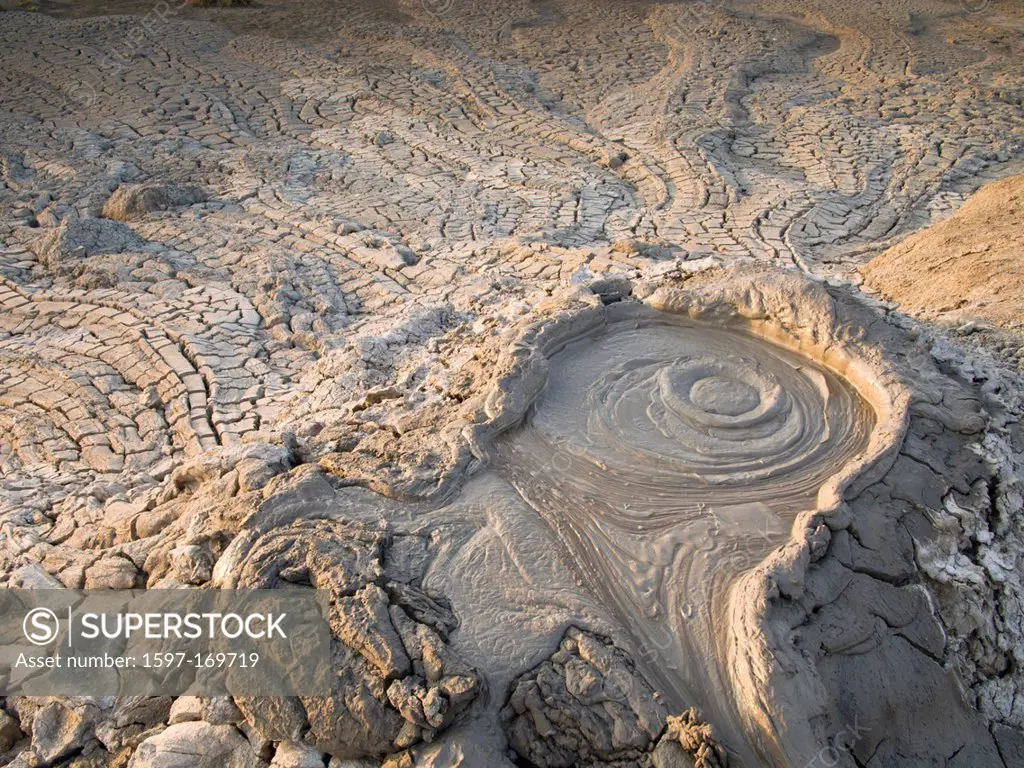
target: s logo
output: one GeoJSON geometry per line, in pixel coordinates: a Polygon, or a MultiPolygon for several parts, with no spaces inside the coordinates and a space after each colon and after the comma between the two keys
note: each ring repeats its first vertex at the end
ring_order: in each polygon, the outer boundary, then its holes
{"type": "Polygon", "coordinates": [[[57,616],[51,609],[40,607],[28,612],[23,622],[23,631],[27,640],[35,645],[40,646],[48,644],[56,637],[59,627],[57,616]]]}

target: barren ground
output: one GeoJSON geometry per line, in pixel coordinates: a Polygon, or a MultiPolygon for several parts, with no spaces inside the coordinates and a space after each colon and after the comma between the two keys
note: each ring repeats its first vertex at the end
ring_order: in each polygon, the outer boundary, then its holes
{"type": "Polygon", "coordinates": [[[1009,0],[615,2],[594,0],[264,2],[231,8],[43,1],[39,11],[0,11],[0,579],[11,588],[288,586],[291,571],[350,602],[331,623],[344,677],[332,701],[296,697],[281,709],[253,700],[7,697],[0,713],[0,763],[21,766],[414,766],[1000,766],[1024,765],[1024,590],[1022,584],[1020,177],[1024,137],[1024,14],[1009,0]]]}
{"type": "Polygon", "coordinates": [[[1022,240],[1021,229],[1024,224],[1024,177],[1012,177],[985,187],[951,218],[906,239],[871,262],[864,271],[868,286],[894,301],[902,308],[953,324],[974,321],[1019,330],[1024,326],[1024,277],[1021,273],[1022,240]]]}

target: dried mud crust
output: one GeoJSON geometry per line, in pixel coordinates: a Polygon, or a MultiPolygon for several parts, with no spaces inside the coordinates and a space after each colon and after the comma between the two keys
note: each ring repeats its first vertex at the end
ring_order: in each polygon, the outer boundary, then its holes
{"type": "Polygon", "coordinates": [[[446,647],[445,640],[457,622],[451,612],[414,585],[388,580],[383,563],[392,542],[388,534],[340,522],[299,522],[261,534],[252,530],[237,536],[216,566],[213,587],[271,589],[302,584],[329,592],[328,619],[333,637],[332,664],[338,672],[331,697],[266,699],[234,697],[249,724],[268,741],[303,741],[319,751],[344,759],[384,756],[434,738],[481,692],[480,676],[446,647]]]}
{"type": "Polygon", "coordinates": [[[677,717],[668,714],[658,695],[639,674],[628,656],[606,639],[575,628],[569,629],[551,658],[515,681],[502,715],[511,748],[532,765],[548,768],[568,768],[572,766],[647,766],[661,768],[724,768],[728,763],[727,751],[714,741],[711,727],[700,721],[692,709],[677,717]]]}
{"type": "MultiPolygon", "coordinates": [[[[966,384],[940,372],[928,350],[842,292],[833,297],[820,286],[791,275],[737,272],[699,274],[679,287],[640,285],[636,290],[651,306],[721,323],[739,320],[757,332],[826,361],[857,384],[879,413],[879,424],[861,461],[822,489],[818,511],[801,513],[794,525],[793,538],[735,586],[730,605],[732,638],[728,663],[733,693],[752,732],[760,735],[762,753],[782,765],[812,761],[824,749],[850,764],[883,765],[904,760],[960,755],[964,765],[999,763],[1000,751],[974,706],[983,705],[998,677],[1015,667],[1008,660],[994,677],[972,668],[972,694],[965,701],[948,670],[961,666],[955,646],[950,648],[928,587],[935,585],[917,564],[917,553],[937,536],[932,523],[957,495],[986,487],[997,473],[1011,469],[1003,462],[987,462],[977,453],[985,440],[1005,445],[999,406],[966,384]],[[853,728],[858,738],[845,749],[837,749],[832,740],[853,728]]],[[[539,386],[522,372],[542,369],[544,355],[600,321],[601,307],[575,311],[526,332],[513,373],[498,388],[503,402],[522,405],[539,386]]],[[[990,637],[1001,635],[1008,654],[1015,628],[1012,622],[982,631],[990,637]]],[[[1011,747],[1018,731],[1000,726],[994,729],[1011,747]]],[[[1000,612],[1014,614],[1020,601],[1009,593],[1000,612]]],[[[1006,502],[973,497],[992,511],[1006,502]]],[[[964,626],[955,631],[963,643],[976,631],[964,626]]]]}
{"type": "MultiPolygon", "coordinates": [[[[1009,172],[1021,145],[1019,9],[996,1],[979,12],[930,0],[877,6],[775,2],[753,4],[474,4],[364,3],[183,10],[137,41],[139,16],[67,19],[17,12],[0,12],[0,305],[0,571],[7,586],[208,587],[224,555],[256,541],[270,553],[276,529],[313,516],[383,517],[402,527],[355,610],[411,613],[438,552],[468,544],[407,523],[458,497],[467,477],[484,478],[496,436],[516,425],[545,383],[545,344],[602,318],[602,303],[636,298],[717,321],[740,314],[822,357],[849,346],[868,361],[869,378],[903,415],[869,470],[797,521],[792,540],[734,588],[735,644],[720,654],[764,761],[781,765],[838,760],[876,767],[924,759],[943,766],[1022,763],[1020,525],[1019,383],[925,335],[861,307],[851,291],[766,274],[779,265],[859,280],[853,268],[900,236],[953,210],[981,183],[1009,172]],[[760,273],[684,277],[722,262],[755,260],[760,273]],[[946,675],[956,673],[986,722],[961,705],[946,675]],[[367,486],[409,505],[342,491],[342,486],[367,486]]],[[[323,764],[326,755],[308,742],[265,738],[231,702],[93,700],[4,701],[0,740],[17,764],[166,765],[174,758],[237,765],[323,764]]],[[[394,761],[452,760],[448,750],[500,765],[502,737],[493,725],[505,693],[497,689],[430,744],[418,744],[394,761]]],[[[431,686],[410,686],[393,703],[373,662],[388,628],[381,616],[355,651],[339,637],[339,663],[410,736],[431,686]]],[[[557,643],[566,621],[586,613],[641,667],[645,654],[568,579],[557,606],[534,631],[557,643]]],[[[338,750],[389,750],[355,726],[338,750]]],[[[502,543],[499,523],[469,513],[461,524],[502,543]]],[[[486,559],[472,562],[482,581],[515,572],[486,559]]],[[[484,655],[472,660],[479,677],[511,662],[484,655]]],[[[442,621],[448,647],[474,645],[442,621]]],[[[523,545],[544,552],[558,544],[538,534],[523,545]]],[[[352,711],[313,715],[347,727],[352,711]]]]}
{"type": "MultiPolygon", "coordinates": [[[[962,573],[939,573],[950,547],[948,515],[991,517],[1013,498],[998,477],[1007,469],[971,450],[975,444],[1004,445],[982,394],[938,369],[927,348],[849,297],[794,274],[746,270],[713,270],[685,278],[618,284],[616,296],[633,294],[655,309],[746,329],[823,361],[846,376],[869,398],[879,417],[867,451],[819,493],[819,510],[800,513],[790,540],[738,581],[730,593],[728,623],[733,641],[723,657],[699,662],[722,665],[751,739],[774,765],[812,760],[824,749],[851,764],[882,765],[955,754],[967,765],[997,764],[1019,739],[1012,702],[1016,624],[986,622],[978,607],[993,598],[1006,618],[1016,604],[1011,581],[993,597],[978,588],[995,572],[973,573],[972,592],[938,595],[953,644],[947,644],[933,594],[937,579],[955,591],[962,573]],[[967,703],[949,677],[949,668],[960,669],[977,700],[967,703]],[[995,725],[992,734],[971,704],[979,704],[995,725]]],[[[371,693],[370,712],[305,706],[295,699],[284,713],[258,700],[236,702],[246,748],[259,760],[293,742],[337,756],[379,755],[403,749],[448,723],[483,684],[477,672],[444,650],[455,621],[451,611],[419,586],[435,552],[429,536],[396,536],[364,525],[307,519],[358,510],[363,516],[400,519],[402,503],[339,495],[337,479],[302,459],[290,442],[280,447],[257,444],[211,450],[182,466],[133,503],[111,497],[104,515],[58,517],[60,540],[22,528],[22,551],[11,570],[11,585],[77,585],[100,577],[154,585],[279,586],[282,580],[332,588],[339,682],[371,693]]],[[[477,396],[454,408],[448,418],[467,425],[449,439],[481,476],[497,436],[517,425],[543,387],[548,356],[570,339],[603,322],[610,285],[600,281],[559,294],[511,334],[515,343],[494,345],[495,365],[481,370],[477,396]]],[[[593,755],[599,742],[569,741],[551,764],[593,755]]],[[[189,735],[157,723],[142,754],[158,754],[164,741],[189,735]]],[[[513,724],[509,743],[533,754],[545,740],[513,724]]],[[[80,736],[103,761],[112,752],[88,734],[110,715],[100,709],[80,736]]],[[[654,760],[658,726],[634,757],[609,753],[608,759],[654,760]]],[[[511,686],[506,714],[523,707],[530,677],[511,686]]],[[[467,472],[450,470],[439,486],[456,496],[467,472]]],[[[613,655],[628,667],[629,639],[613,655]]],[[[557,716],[582,723],[571,708],[557,716]]]]}
{"type": "MultiPolygon", "coordinates": [[[[831,1],[809,13],[803,3],[618,5],[572,2],[541,12],[528,3],[426,5],[419,3],[276,4],[242,9],[187,9],[141,27],[138,15],[71,19],[9,11],[0,18],[4,69],[3,102],[16,118],[3,121],[3,274],[10,280],[5,309],[49,298],[118,310],[162,329],[191,367],[162,342],[146,357],[162,357],[182,384],[156,387],[124,353],[121,324],[81,338],[81,320],[39,340],[37,320],[21,317],[4,366],[30,379],[6,383],[22,417],[8,422],[29,464],[69,464],[62,474],[128,471],[128,486],[155,454],[178,462],[196,432],[204,447],[282,428],[305,434],[317,453],[344,448],[346,473],[397,493],[420,496],[455,458],[447,447],[417,452],[439,427],[430,406],[462,397],[473,342],[494,334],[583,267],[594,273],[656,271],[678,258],[756,259],[846,275],[881,244],[949,212],[979,183],[1004,173],[1020,145],[1017,17],[1012,3],[994,3],[985,15],[928,0],[881,8],[831,1]],[[91,433],[69,435],[29,405],[39,371],[18,358],[19,343],[54,349],[44,365],[63,379],[83,370],[106,381],[100,392],[72,380],[60,388],[112,420],[119,437],[109,447],[91,433]],[[78,225],[65,219],[123,218],[132,197],[131,237],[96,222],[78,225]],[[429,347],[454,327],[467,331],[456,349],[429,347]],[[149,414],[123,401],[137,394],[149,414]]],[[[76,16],[132,9],[130,5],[44,4],[44,9],[76,16]]]]}

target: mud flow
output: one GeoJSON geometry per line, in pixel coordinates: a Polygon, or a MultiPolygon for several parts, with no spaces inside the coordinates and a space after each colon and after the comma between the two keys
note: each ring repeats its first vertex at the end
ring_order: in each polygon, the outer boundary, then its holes
{"type": "Polygon", "coordinates": [[[609,607],[633,637],[635,659],[676,709],[697,704],[720,730],[723,741],[749,765],[755,765],[731,702],[723,651],[729,627],[726,610],[731,584],[787,538],[795,514],[815,507],[820,488],[867,447],[876,414],[848,381],[815,361],[747,332],[704,324],[640,307],[624,307],[600,330],[572,340],[551,357],[547,385],[522,426],[505,437],[499,448],[498,469],[556,532],[585,582],[609,607]]]}

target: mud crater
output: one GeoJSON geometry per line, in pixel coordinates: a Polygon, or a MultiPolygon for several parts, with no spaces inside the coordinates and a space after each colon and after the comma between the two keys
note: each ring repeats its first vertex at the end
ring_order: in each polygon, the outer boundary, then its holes
{"type": "Polygon", "coordinates": [[[729,593],[738,578],[786,540],[797,513],[818,507],[819,492],[867,449],[878,418],[873,407],[851,382],[819,361],[743,329],[693,320],[632,302],[605,308],[604,322],[562,340],[550,353],[546,383],[520,427],[499,439],[496,469],[552,527],[584,580],[633,637],[636,658],[676,708],[699,702],[732,750],[750,760],[730,691],[724,651],[727,642],[729,593]]]}

